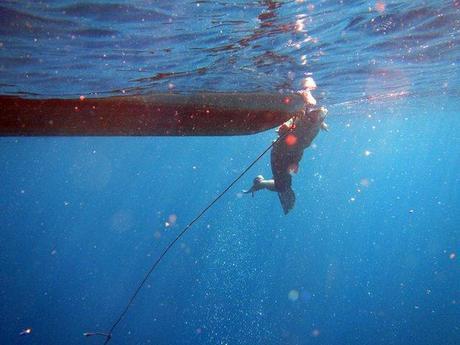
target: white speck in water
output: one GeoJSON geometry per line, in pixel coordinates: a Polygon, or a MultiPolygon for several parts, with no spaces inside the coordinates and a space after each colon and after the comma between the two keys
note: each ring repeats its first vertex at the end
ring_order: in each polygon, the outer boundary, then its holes
{"type": "Polygon", "coordinates": [[[292,289],[293,290],[289,291],[288,295],[288,299],[292,301],[297,301],[299,297],[299,292],[298,290],[292,289]]]}

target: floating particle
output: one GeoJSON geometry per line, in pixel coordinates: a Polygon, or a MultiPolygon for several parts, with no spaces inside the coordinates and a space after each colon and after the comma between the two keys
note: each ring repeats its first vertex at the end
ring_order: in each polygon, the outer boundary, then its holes
{"type": "Polygon", "coordinates": [[[355,202],[356,200],[356,198],[355,197],[351,197],[349,200],[349,202],[355,202]]]}
{"type": "Polygon", "coordinates": [[[322,180],[323,179],[323,175],[322,175],[319,173],[315,173],[313,176],[317,178],[318,180],[322,180]]]}
{"type": "Polygon", "coordinates": [[[410,214],[411,212],[411,214],[415,212],[415,210],[414,209],[410,209],[409,212],[410,214]]]}
{"type": "Polygon", "coordinates": [[[23,329],[19,334],[21,336],[23,336],[31,334],[32,330],[31,328],[25,328],[27,329],[23,329]]]}
{"type": "Polygon", "coordinates": [[[85,100],[85,96],[84,95],[80,95],[80,98],[79,96],[80,101],[84,101],[85,100]]]}
{"type": "Polygon", "coordinates": [[[288,293],[288,299],[292,301],[297,301],[299,297],[299,291],[294,289],[292,290],[288,293]]]}
{"type": "Polygon", "coordinates": [[[169,222],[165,222],[164,226],[166,227],[170,227],[171,224],[169,222]]]}
{"type": "Polygon", "coordinates": [[[169,225],[173,225],[175,224],[177,220],[177,216],[175,214],[171,214],[170,216],[169,214],[168,221],[171,224],[169,225]]]}
{"type": "Polygon", "coordinates": [[[320,333],[319,329],[314,329],[313,331],[312,329],[311,336],[313,337],[317,337],[321,334],[320,333]]]}
{"type": "Polygon", "coordinates": [[[54,256],[55,255],[57,254],[57,250],[55,249],[54,249],[49,253],[54,256]]]}
{"type": "Polygon", "coordinates": [[[365,150],[363,154],[364,154],[364,156],[368,157],[369,156],[373,153],[369,150],[365,150]]]}
{"type": "Polygon", "coordinates": [[[456,257],[456,253],[452,252],[449,256],[450,261],[451,260],[454,260],[456,257]]]}
{"type": "Polygon", "coordinates": [[[359,180],[359,184],[364,187],[369,187],[371,183],[369,180],[370,179],[364,178],[363,179],[362,178],[360,182],[359,180]]]}

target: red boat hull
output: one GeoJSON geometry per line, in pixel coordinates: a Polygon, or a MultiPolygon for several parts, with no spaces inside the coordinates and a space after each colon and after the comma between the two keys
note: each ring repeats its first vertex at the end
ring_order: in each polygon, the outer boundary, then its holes
{"type": "Polygon", "coordinates": [[[0,96],[0,136],[207,136],[248,135],[269,129],[282,124],[305,107],[303,99],[299,94],[235,93],[200,93],[191,95],[171,94],[156,94],[133,96],[117,96],[102,98],[56,99],[29,99],[12,96],[0,96]]]}

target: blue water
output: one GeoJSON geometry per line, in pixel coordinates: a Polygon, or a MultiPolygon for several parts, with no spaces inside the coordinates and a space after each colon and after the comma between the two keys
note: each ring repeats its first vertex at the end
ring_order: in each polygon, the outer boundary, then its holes
{"type": "MultiPolygon", "coordinates": [[[[460,344],[459,320],[460,140],[460,5],[459,1],[307,1],[222,1],[184,1],[83,2],[65,1],[29,2],[3,1],[0,6],[0,93],[37,97],[203,91],[295,91],[305,74],[312,74],[318,84],[317,99],[329,109],[330,132],[321,132],[305,154],[293,183],[297,198],[295,209],[285,217],[275,194],[260,191],[254,198],[240,193],[257,174],[271,175],[268,154],[193,227],[162,262],[113,334],[112,344],[373,344],[460,344]]],[[[172,239],[270,143],[276,133],[269,131],[251,136],[234,137],[68,138],[0,138],[0,344],[100,344],[104,338],[83,338],[83,331],[108,331],[151,264],[172,239]],[[32,328],[31,335],[18,336],[25,328],[32,328]]]]}

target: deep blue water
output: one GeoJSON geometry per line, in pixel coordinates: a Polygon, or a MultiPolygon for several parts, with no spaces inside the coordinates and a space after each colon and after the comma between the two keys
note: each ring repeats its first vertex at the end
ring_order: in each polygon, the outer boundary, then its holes
{"type": "MultiPolygon", "coordinates": [[[[275,194],[260,191],[254,198],[240,194],[257,174],[271,175],[268,154],[200,220],[165,258],[114,333],[111,344],[405,344],[458,344],[460,340],[459,320],[460,140],[460,4],[457,0],[399,2],[337,1],[187,1],[83,2],[66,1],[30,2],[3,1],[0,6],[0,93],[37,97],[202,91],[295,91],[305,74],[311,73],[319,86],[314,96],[329,109],[330,132],[321,132],[305,154],[293,183],[297,196],[295,209],[285,217],[275,194]]],[[[100,344],[104,339],[82,337],[84,331],[107,331],[156,257],[178,232],[242,171],[275,137],[274,130],[251,136],[232,137],[70,138],[0,138],[0,344],[100,344]],[[32,334],[21,337],[17,334],[30,327],[32,334]]]]}

